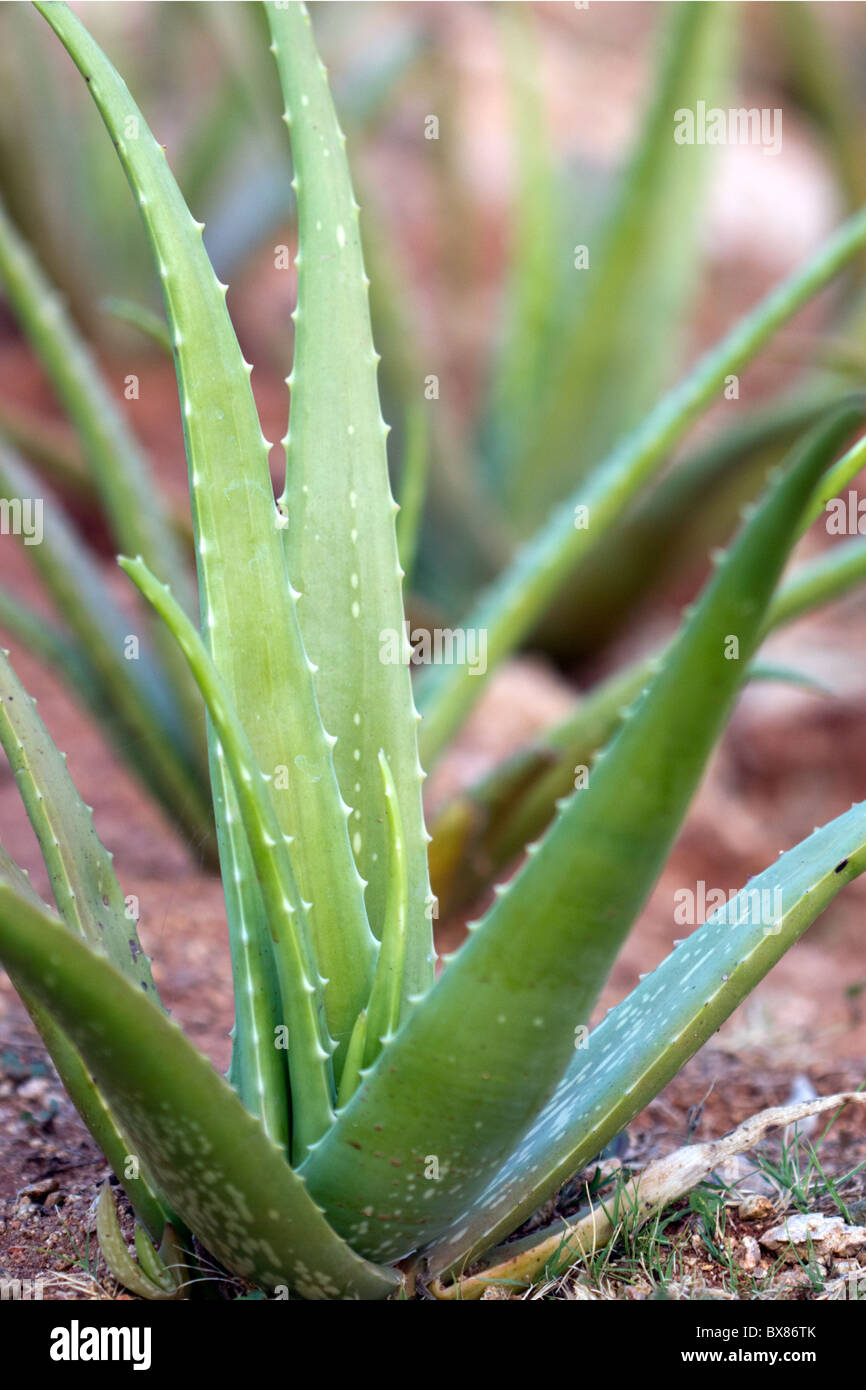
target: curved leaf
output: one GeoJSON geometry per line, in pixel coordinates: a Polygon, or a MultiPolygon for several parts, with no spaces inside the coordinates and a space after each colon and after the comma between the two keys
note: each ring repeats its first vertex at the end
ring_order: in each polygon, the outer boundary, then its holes
{"type": "Polygon", "coordinates": [[[210,1251],[227,1269],[271,1289],[285,1283],[307,1298],[383,1298],[397,1288],[398,1275],[362,1260],[334,1233],[302,1181],[228,1085],[168,1018],[109,964],[42,911],[22,901],[0,883],[0,959],[63,1027],[82,1057],[141,1160],[154,1175],[177,1213],[210,1251]]]}
{"type": "MultiPolygon", "coordinates": [[[[43,1041],[61,1080],[76,1109],[109,1163],[122,1178],[124,1187],[138,1216],[157,1239],[162,1238],[166,1221],[173,1219],[167,1204],[156,1190],[151,1178],[140,1170],[134,1177],[126,1162],[130,1147],[78,1053],[46,1008],[39,1003],[11,970],[10,977],[43,1041]]],[[[0,848],[0,881],[21,901],[50,916],[49,911],[33,888],[28,875],[0,848]]]]}
{"type": "Polygon", "coordinates": [[[746,525],[637,707],[592,771],[591,784],[564,803],[554,824],[439,979],[422,1007],[410,1016],[301,1169],[338,1230],[372,1258],[397,1258],[434,1236],[467,1209],[554,1090],[617,953],[656,880],[761,635],[765,611],[819,471],[861,415],[852,405],[814,433],[746,525]]]}
{"type": "Polygon", "coordinates": [[[633,1119],[707,1040],[846,884],[866,869],[866,804],[862,802],[786,853],[683,942],[584,1038],[585,1047],[576,1050],[563,1080],[518,1147],[464,1219],[454,1223],[430,1249],[430,1268],[435,1273],[462,1266],[514,1230],[633,1119]]]}

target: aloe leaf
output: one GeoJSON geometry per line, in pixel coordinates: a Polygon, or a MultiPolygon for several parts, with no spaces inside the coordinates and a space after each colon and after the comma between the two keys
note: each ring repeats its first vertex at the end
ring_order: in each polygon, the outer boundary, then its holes
{"type": "Polygon", "coordinates": [[[119,1282],[132,1292],[145,1299],[154,1301],[172,1299],[177,1296],[177,1286],[172,1278],[171,1287],[166,1287],[164,1282],[156,1282],[139,1266],[129,1253],[119,1225],[114,1198],[109,1185],[104,1183],[97,1204],[97,1218],[96,1227],[99,1246],[109,1270],[119,1282]]]}
{"type": "Polygon", "coordinates": [[[136,986],[159,1002],[148,959],[139,942],[135,919],[130,916],[108,852],[103,847],[94,828],[91,809],[85,806],[67,770],[65,757],[58,752],[37,712],[34,702],[19,682],[5,654],[0,651],[0,742],[3,746],[42,852],[59,912],[70,929],[84,937],[95,949],[103,952],[136,986]]]}
{"type": "Polygon", "coordinates": [[[396,527],[399,561],[407,583],[411,583],[423,513],[430,462],[430,429],[427,415],[421,403],[416,403],[406,411],[404,450],[399,492],[399,510],[396,527]]]}
{"type": "MultiPolygon", "coordinates": [[[[650,412],[643,424],[615,448],[602,465],[563,503],[478,602],[462,626],[487,632],[487,675],[520,643],[585,555],[601,542],[640,488],[661,465],[678,439],[722,390],[727,375],[740,371],[774,332],[860,252],[866,242],[866,208],[847,221],[805,266],[775,289],[702,358],[693,371],[650,412]],[[587,529],[575,525],[577,518],[588,517],[587,529]]],[[[464,667],[443,665],[425,670],[415,689],[423,720],[419,736],[423,762],[432,763],[479,695],[485,679],[464,667]]]]}
{"type": "Polygon", "coordinates": [[[483,426],[483,461],[498,490],[508,492],[515,480],[508,477],[505,467],[507,455],[512,463],[517,441],[524,442],[538,411],[539,399],[547,387],[550,341],[558,301],[557,178],[543,102],[544,91],[540,78],[541,61],[530,7],[519,5],[500,6],[499,14],[513,130],[515,184],[510,218],[511,240],[505,292],[503,341],[498,351],[491,385],[487,419],[483,426]]]}
{"type": "Polygon", "coordinates": [[[856,477],[866,464],[866,434],[852,445],[820,481],[815,491],[801,523],[801,534],[805,534],[813,522],[822,516],[829,500],[834,497],[856,477]]]}
{"type": "Polygon", "coordinates": [[[234,1092],[172,1022],[108,963],[48,916],[0,885],[0,958],[66,1031],[139,1155],[182,1220],[225,1267],[270,1289],[285,1283],[309,1298],[385,1298],[400,1282],[395,1272],[368,1264],[335,1234],[298,1176],[234,1092]]]}
{"type": "MultiPolygon", "coordinates": [[[[171,584],[189,611],[195,611],[195,591],[186,561],[159,494],[149,474],[147,462],[56,291],[47,280],[0,204],[0,273],[9,302],[35,348],[66,411],[76,427],[116,541],[122,549],[142,554],[156,571],[171,584]]],[[[189,692],[182,680],[176,681],[176,698],[188,708],[189,692]]],[[[195,710],[188,709],[191,726],[194,730],[195,710]]]]}
{"type": "Polygon", "coordinates": [[[317,667],[316,686],[326,727],[336,736],[335,759],[342,794],[351,807],[351,842],[360,873],[367,882],[366,902],[371,927],[381,937],[387,889],[387,829],[382,816],[379,753],[384,748],[397,791],[408,867],[408,929],[403,998],[416,996],[432,983],[432,921],[415,713],[407,661],[401,580],[386,451],[387,429],[381,415],[358,217],[341,130],[303,5],[266,5],[291,135],[299,213],[298,298],[289,431],[286,440],[286,485],[281,500],[288,568],[303,594],[298,611],[305,643],[317,667]]]}
{"type": "MultiPolygon", "coordinates": [[[[124,1186],[138,1216],[156,1238],[160,1238],[170,1213],[167,1203],[155,1190],[154,1185],[140,1170],[139,1166],[129,1166],[130,1147],[78,1053],[46,1008],[34,998],[13,971],[10,978],[40,1035],[69,1097],[112,1168],[121,1175],[124,1186]]],[[[28,875],[0,848],[0,880],[18,900],[45,914],[51,913],[32,886],[28,875]]]]}
{"type": "Polygon", "coordinates": [[[235,807],[228,769],[213,760],[212,769],[214,804],[216,809],[224,896],[231,948],[235,1016],[229,1078],[247,1109],[261,1118],[264,1129],[273,1142],[287,1151],[290,1143],[290,1123],[288,1109],[288,1078],[284,1054],[273,1045],[282,1021],[280,987],[270,947],[268,924],[253,861],[239,813],[235,807]]]}
{"type": "Polygon", "coordinates": [[[145,306],[135,301],[116,296],[108,296],[100,301],[100,308],[102,312],[135,329],[168,355],[172,353],[171,337],[165,319],[145,306]]]}
{"type": "Polygon", "coordinates": [[[816,478],[861,413],[851,405],[813,434],[746,525],[630,718],[593,768],[590,784],[561,805],[557,820],[436,982],[423,1007],[409,1017],[301,1170],[338,1230],[370,1258],[396,1258],[430,1239],[467,1207],[554,1089],[624,939],[653,887],[759,641],[765,612],[816,478]],[[433,1155],[439,1164],[439,1180],[425,1180],[425,1162],[433,1155]]]}
{"type": "Polygon", "coordinates": [[[717,1029],[845,885],[866,869],[866,803],[860,803],[801,842],[745,887],[682,943],[588,1034],[581,1049],[576,1049],[564,1078],[512,1156],[479,1197],[470,1215],[444,1233],[429,1251],[432,1272],[460,1267],[513,1230],[612,1139],[668,1082],[717,1029]]]}
{"type": "Polygon", "coordinates": [[[794,573],[780,590],[769,615],[774,626],[790,622],[817,607],[838,599],[866,580],[866,538],[856,537],[836,544],[794,573]]]}
{"type": "MultiPolygon", "coordinates": [[[[71,438],[67,427],[44,420],[27,410],[20,409],[5,401],[0,403],[0,435],[20,454],[38,466],[39,472],[64,496],[71,494],[83,509],[99,507],[99,494],[83,462],[79,448],[71,438]]],[[[170,523],[184,550],[192,557],[192,528],[188,506],[171,511],[170,523]]]]}
{"type": "MultiPolygon", "coordinates": [[[[362,884],[353,861],[345,807],[334,770],[332,745],[319,713],[312,673],[298,627],[297,596],[288,579],[282,541],[285,519],[274,502],[268,462],[268,443],[263,437],[245,364],[225,304],[225,288],[217,281],[201,240],[202,225],[193,221],[160,147],[115,69],[65,4],[37,5],[80,69],[114,142],[139,205],[157,259],[175,353],[189,467],[204,633],[212,656],[250,740],[257,763],[269,775],[279,772],[285,784],[275,802],[282,830],[305,845],[294,871],[306,902],[316,957],[324,976],[328,1031],[342,1050],[370,990],[376,945],[367,921],[362,884]]],[[[232,1069],[253,1109],[262,1105],[262,1088],[277,1110],[282,1080],[273,1047],[273,972],[267,969],[268,933],[251,859],[234,823],[238,814],[227,771],[211,741],[211,772],[232,942],[234,975],[241,1004],[235,1044],[243,1054],[232,1069]]]]}
{"type": "Polygon", "coordinates": [[[308,937],[305,904],[299,892],[288,851],[288,838],[283,834],[263,776],[228,693],[197,631],[166,587],[159,583],[140,558],[134,561],[121,558],[121,566],[160,615],[178,643],[206,703],[224,761],[230,773],[266,911],[288,1031],[288,1054],[292,1099],[292,1147],[298,1161],[333,1121],[330,1057],[334,1046],[322,1029],[324,1014],[321,980],[308,937]]]}
{"type": "Polygon", "coordinates": [[[0,434],[11,447],[39,466],[40,474],[46,476],[51,483],[63,489],[73,489],[97,506],[97,496],[90,477],[86,471],[79,449],[67,428],[45,420],[35,413],[4,401],[0,405],[0,434]]]}
{"type": "MultiPolygon", "coordinates": [[[[532,637],[548,651],[573,654],[610,644],[620,625],[632,617],[637,600],[644,605],[656,586],[700,562],[708,548],[721,543],[732,533],[740,507],[759,492],[768,471],[802,431],[845,396],[837,381],[828,375],[800,385],[794,393],[747,412],[730,427],[678,464],[622,517],[607,536],[604,547],[595,548],[583,563],[574,581],[545,614],[532,637]]],[[[853,453],[836,467],[821,482],[825,502],[863,466],[864,456],[853,453]]]]}
{"type": "Polygon", "coordinates": [[[821,390],[800,388],[795,395],[746,412],[705,445],[688,454],[627,509],[600,546],[587,555],[566,590],[550,606],[532,633],[532,641],[549,653],[567,655],[569,660],[610,647],[623,627],[631,626],[641,611],[650,605],[661,587],[668,589],[678,578],[699,573],[711,548],[726,543],[735,530],[742,507],[761,492],[768,474],[800,436],[833,405],[845,398],[845,392],[829,385],[821,390]]]}
{"type": "Polygon", "coordinates": [[[134,1241],[139,1263],[145,1275],[167,1292],[171,1290],[178,1291],[181,1271],[175,1267],[167,1266],[163,1260],[161,1252],[154,1249],[142,1227],[137,1222],[134,1231],[134,1241]]]}
{"type": "MultiPolygon", "coordinates": [[[[118,752],[141,778],[148,790],[156,791],[153,782],[153,763],[146,750],[131,738],[106,696],[106,691],[75,640],[43,614],[0,587],[0,627],[22,645],[29,655],[56,669],[63,679],[68,691],[74,692],[80,703],[100,725],[115,745],[118,752]]],[[[196,843],[207,853],[210,842],[199,838],[196,843]]]]}
{"type": "Polygon", "coordinates": [[[866,195],[866,185],[857,135],[860,121],[856,98],[840,53],[833,53],[834,46],[818,6],[810,3],[792,3],[788,0],[773,12],[789,65],[789,77],[795,99],[812,117],[823,134],[845,197],[851,207],[858,207],[866,195]]]}
{"type": "Polygon", "coordinates": [[[345,1062],[342,1070],[337,1097],[337,1108],[340,1109],[346,1105],[357,1089],[360,1082],[367,1042],[367,1010],[362,1010],[358,1017],[347,1047],[345,1062]]]}
{"type": "Polygon", "coordinates": [[[4,588],[0,587],[0,626],[22,644],[30,654],[46,664],[55,666],[62,671],[68,683],[82,692],[87,688],[88,680],[87,668],[74,644],[58,625],[4,588]]]}
{"type": "Polygon", "coordinates": [[[796,667],[767,662],[753,663],[749,673],[749,679],[761,681],[789,684],[814,694],[833,695],[832,687],[811,674],[796,667]]]}
{"type": "Polygon", "coordinates": [[[388,883],[381,946],[369,1002],[366,1010],[364,1064],[371,1066],[384,1043],[396,1034],[399,1025],[407,940],[407,859],[403,827],[396,787],[384,751],[379,758],[383,784],[388,831],[387,862],[388,883]]]}
{"type": "Polygon", "coordinates": [[[610,213],[599,230],[580,225],[572,239],[589,245],[590,268],[569,272],[583,290],[554,340],[544,345],[545,368],[535,383],[536,401],[522,432],[505,433],[510,454],[502,484],[508,510],[520,535],[532,531],[553,503],[612,446],[618,435],[636,425],[668,382],[687,307],[696,288],[699,260],[700,211],[714,151],[704,146],[683,147],[673,140],[673,113],[702,99],[710,106],[721,103],[727,83],[736,10],[725,4],[680,3],[663,13],[655,91],[639,125],[639,139],[618,187],[610,213]]]}
{"type": "MultiPolygon", "coordinates": [[[[441,807],[432,824],[433,837],[430,849],[431,880],[438,900],[440,917],[447,917],[478,898],[552,820],[558,799],[568,794],[618,728],[627,709],[651,678],[662,655],[658,652],[615,672],[590,690],[563,719],[441,807]]],[[[866,580],[866,539],[858,537],[838,543],[795,571],[778,589],[769,608],[765,632],[841,597],[866,580]]],[[[759,678],[762,669],[753,663],[748,679],[759,678]]]]}
{"type": "Polygon", "coordinates": [[[165,667],[143,635],[130,633],[131,619],[114,601],[94,560],[65,518],[62,507],[20,459],[0,443],[0,487],[8,499],[35,499],[41,504],[42,532],[39,544],[25,544],[25,548],[58,610],[77,639],[77,651],[104,706],[111,710],[111,732],[121,751],[174,820],[196,844],[208,838],[211,818],[194,746],[189,740],[186,726],[166,684],[165,667]],[[129,636],[137,642],[137,660],[127,660],[129,636]]]}

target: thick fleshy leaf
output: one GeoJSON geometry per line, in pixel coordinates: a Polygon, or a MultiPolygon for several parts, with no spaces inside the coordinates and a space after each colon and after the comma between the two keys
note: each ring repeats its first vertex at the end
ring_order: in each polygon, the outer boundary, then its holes
{"type": "Polygon", "coordinates": [[[333,1119],[330,1055],[334,1047],[324,1030],[323,989],[309,941],[306,906],[299,893],[285,839],[263,777],[229,695],[196,629],[170,594],[140,559],[133,561],[123,558],[119,562],[161,617],[177,641],[204,698],[225,764],[230,774],[264,902],[288,1035],[288,1055],[292,1102],[292,1144],[296,1162],[305,1154],[307,1146],[322,1135],[333,1119]]]}
{"type": "Polygon", "coordinates": [[[318,669],[315,680],[325,725],[337,740],[334,752],[342,794],[352,808],[350,823],[353,850],[362,877],[367,881],[366,903],[375,935],[382,935],[387,891],[387,831],[378,754],[384,748],[398,796],[408,873],[407,945],[403,992],[406,1000],[428,988],[433,976],[432,916],[417,744],[417,719],[412,698],[399,563],[386,451],[387,430],[381,415],[358,214],[342,134],[304,5],[268,3],[267,10],[291,134],[299,217],[298,292],[285,489],[281,501],[289,573],[302,592],[298,613],[306,647],[318,669]]]}
{"type": "Polygon", "coordinates": [[[0,959],[60,1024],[74,1044],[129,1139],[133,1156],[140,1156],[179,1215],[213,1255],[231,1271],[271,1289],[284,1283],[308,1298],[382,1298],[394,1291],[399,1281],[394,1272],[371,1265],[354,1253],[333,1231],[301,1180],[234,1092],[172,1022],[110,965],[48,916],[0,885],[0,959]]]}
{"type": "Polygon", "coordinates": [[[366,1065],[371,1065],[380,1051],[382,1041],[396,1034],[401,1014],[402,985],[405,969],[408,905],[407,882],[407,860],[404,833],[396,787],[383,750],[380,757],[388,831],[386,856],[387,890],[380,953],[366,1014],[366,1043],[364,1057],[366,1065]]]}
{"type": "MultiPolygon", "coordinates": [[[[161,148],[117,72],[66,4],[40,3],[38,7],[77,64],[114,142],[140,208],[160,274],[175,355],[189,467],[204,634],[216,666],[226,684],[262,771],[280,775],[280,790],[272,793],[282,829],[305,846],[293,865],[309,914],[316,954],[325,979],[328,1031],[343,1046],[368,995],[376,953],[349,839],[348,812],[337,783],[331,741],[320,718],[311,669],[298,628],[297,597],[287,574],[282,537],[285,519],[274,501],[268,462],[269,443],[263,438],[245,364],[225,305],[226,286],[219,285],[202,243],[202,227],[191,217],[161,148]]],[[[268,970],[267,925],[228,773],[211,739],[211,772],[231,933],[238,1013],[234,1075],[249,1106],[262,1110],[274,1135],[286,1133],[278,1096],[284,1079],[273,1045],[274,972],[268,970]]]]}
{"type": "Polygon", "coordinates": [[[36,709],[36,704],[16,677],[6,654],[0,651],[0,738],[43,855],[58,909],[68,928],[88,941],[93,948],[103,953],[137,988],[159,1002],[148,959],[139,942],[135,917],[130,915],[112,864],[112,856],[105,850],[95,830],[91,809],[85,805],[67,769],[65,756],[57,750],[36,709]]]}
{"type": "MultiPolygon", "coordinates": [[[[557,801],[574,789],[576,775],[588,771],[596,756],[613,735],[630,705],[650,679],[662,652],[623,667],[591,689],[564,718],[441,807],[434,822],[430,855],[431,875],[442,919],[477,900],[514,863],[528,842],[541,835],[554,816],[557,801]]],[[[836,544],[794,571],[778,588],[767,617],[768,631],[843,596],[866,580],[866,539],[859,537],[836,544]]],[[[795,674],[772,667],[760,658],[750,668],[749,679],[790,678],[795,674]]],[[[823,688],[807,677],[796,677],[809,688],[823,688]]]]}
{"type": "Polygon", "coordinates": [[[806,443],[744,528],[636,709],[593,769],[590,784],[564,803],[553,826],[444,972],[420,1009],[410,1016],[302,1169],[338,1230],[372,1258],[396,1258],[425,1242],[467,1209],[547,1100],[567,1067],[577,1029],[585,1026],[616,955],[656,880],[760,638],[765,612],[817,475],[861,415],[853,406],[840,411],[806,443]]]}
{"type": "Polygon", "coordinates": [[[580,1042],[562,1082],[512,1156],[473,1205],[430,1249],[430,1267],[436,1273],[464,1264],[517,1228],[639,1113],[713,1033],[845,885],[866,869],[866,803],[860,803],[783,855],[683,942],[580,1042]]]}
{"type": "Polygon", "coordinates": [[[107,1182],[102,1188],[97,1205],[97,1237],[101,1252],[110,1271],[124,1286],[139,1296],[148,1300],[158,1301],[176,1298],[178,1291],[177,1282],[174,1275],[162,1270],[159,1282],[154,1279],[138,1265],[129,1253],[118,1219],[113,1195],[107,1182]]]}
{"type": "MultiPolygon", "coordinates": [[[[153,1181],[139,1169],[130,1169],[126,1162],[130,1147],[77,1051],[47,1009],[33,997],[12,970],[10,978],[40,1035],[70,1099],[109,1163],[122,1178],[124,1187],[138,1216],[157,1239],[161,1239],[166,1221],[172,1219],[168,1205],[156,1190],[153,1181]]],[[[0,882],[20,901],[41,913],[51,915],[33,887],[27,874],[0,848],[0,882]]]]}

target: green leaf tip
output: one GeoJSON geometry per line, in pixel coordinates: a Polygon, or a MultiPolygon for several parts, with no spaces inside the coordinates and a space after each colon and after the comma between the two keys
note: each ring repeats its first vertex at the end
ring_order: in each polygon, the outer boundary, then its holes
{"type": "Polygon", "coordinates": [[[97,1202],[96,1227],[98,1244],[107,1266],[118,1282],[135,1294],[149,1301],[173,1300],[180,1296],[180,1273],[167,1268],[142,1233],[140,1226],[135,1229],[135,1243],[139,1258],[138,1264],[130,1255],[119,1224],[114,1196],[109,1183],[104,1182],[97,1202]]]}

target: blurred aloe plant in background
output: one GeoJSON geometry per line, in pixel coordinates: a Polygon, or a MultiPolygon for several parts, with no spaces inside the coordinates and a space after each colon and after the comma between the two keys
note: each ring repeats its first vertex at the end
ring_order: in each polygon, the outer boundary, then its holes
{"type": "MultiPolygon", "coordinates": [[[[589,1017],[618,952],[656,880],[768,625],[842,590],[863,574],[863,549],[776,587],[791,548],[823,503],[860,465],[863,445],[844,448],[866,417],[859,395],[821,413],[770,481],[669,647],[652,667],[628,672],[598,723],[605,749],[460,948],[436,978],[420,754],[434,756],[456,731],[480,684],[456,667],[426,671],[420,725],[408,671],[400,559],[414,538],[395,526],[358,216],[343,137],[304,7],[284,2],[265,6],[291,139],[299,214],[298,289],[285,486],[274,500],[265,441],[224,293],[168,162],[118,72],[64,3],[37,5],[84,77],[132,188],[159,271],[177,375],[189,474],[201,623],[185,601],[185,573],[171,573],[171,520],[149,499],[122,567],[158,615],[153,659],[177,674],[176,699],[188,700],[178,658],[207,708],[209,769],[232,956],[236,1017],[229,1081],[223,1080],[166,1015],[112,866],[56,748],[5,656],[0,664],[0,736],[46,862],[56,909],[45,905],[9,856],[0,858],[0,956],[41,1032],[66,1087],[125,1188],[138,1218],[135,1261],[124,1245],[108,1188],[99,1203],[101,1249],[119,1279],[145,1298],[184,1297],[197,1259],[193,1237],[228,1270],[266,1288],[313,1298],[381,1298],[399,1292],[409,1266],[442,1297],[478,1294],[460,1275],[480,1255],[496,1269],[500,1242],[624,1127],[694,1053],[866,861],[866,804],[857,806],[788,852],[688,939],[591,1032],[589,1017]]],[[[479,606],[492,668],[514,650],[585,555],[602,542],[690,424],[770,335],[866,246],[866,212],[857,213],[810,263],[755,308],[625,439],[540,530],[479,606]],[[588,507],[589,528],[574,528],[575,504],[588,507]]],[[[97,378],[84,368],[67,403],[92,425],[96,486],[130,488],[141,484],[121,433],[107,481],[101,473],[97,378]]],[[[77,577],[76,603],[86,612],[86,572],[53,532],[53,561],[77,577]]],[[[531,1279],[534,1253],[552,1239],[548,1229],[520,1249],[531,1279]]],[[[96,636],[81,628],[77,660],[90,655],[96,636]]],[[[8,477],[20,494],[30,485],[10,459],[8,477]]],[[[128,683],[144,701],[140,662],[128,683]]]]}

